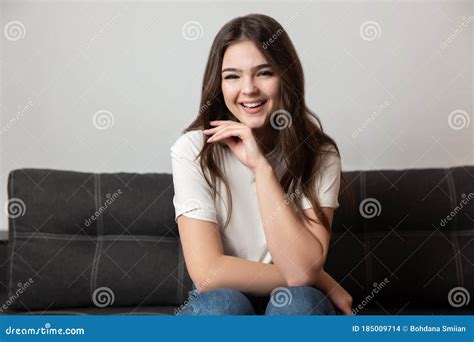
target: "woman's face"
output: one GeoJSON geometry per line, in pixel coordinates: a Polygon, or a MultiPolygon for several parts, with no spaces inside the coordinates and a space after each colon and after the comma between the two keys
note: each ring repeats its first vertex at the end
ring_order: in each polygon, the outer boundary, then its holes
{"type": "Polygon", "coordinates": [[[271,115],[278,107],[280,96],[280,80],[256,46],[250,41],[241,41],[233,44],[228,47],[223,57],[222,72],[222,81],[221,86],[226,106],[235,117],[242,123],[254,129],[265,127],[268,123],[271,115]]]}

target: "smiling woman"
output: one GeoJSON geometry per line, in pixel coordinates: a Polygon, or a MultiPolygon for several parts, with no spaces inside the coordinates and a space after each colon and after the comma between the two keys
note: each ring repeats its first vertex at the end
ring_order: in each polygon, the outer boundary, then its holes
{"type": "Polygon", "coordinates": [[[341,179],[346,183],[341,171],[341,160],[336,143],[323,130],[319,119],[305,105],[303,69],[294,47],[281,25],[269,16],[253,14],[234,19],[223,26],[214,39],[204,75],[200,110],[198,116],[171,148],[171,154],[175,195],[173,201],[187,268],[195,285],[187,305],[180,313],[186,315],[219,314],[317,315],[339,313],[351,314],[352,297],[323,269],[328,251],[334,210],[340,206],[338,201],[341,179]]]}
{"type": "Polygon", "coordinates": [[[222,66],[222,80],[221,85],[224,101],[227,107],[240,122],[255,130],[258,136],[262,138],[263,142],[269,144],[264,146],[265,150],[271,150],[273,141],[274,129],[269,125],[270,113],[274,112],[280,106],[279,102],[280,98],[280,80],[257,47],[252,41],[246,40],[242,40],[229,46],[224,55],[222,66]]]}

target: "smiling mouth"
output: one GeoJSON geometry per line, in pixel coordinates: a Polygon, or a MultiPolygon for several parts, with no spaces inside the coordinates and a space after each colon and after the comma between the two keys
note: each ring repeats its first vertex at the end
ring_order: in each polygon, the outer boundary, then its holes
{"type": "Polygon", "coordinates": [[[251,102],[243,103],[239,103],[239,104],[241,107],[249,109],[256,108],[263,106],[267,101],[268,100],[263,100],[265,101],[261,101],[250,103],[251,102]]]}

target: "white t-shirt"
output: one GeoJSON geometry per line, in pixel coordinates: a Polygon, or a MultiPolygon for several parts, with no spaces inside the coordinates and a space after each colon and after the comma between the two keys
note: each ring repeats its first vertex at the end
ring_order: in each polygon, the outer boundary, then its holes
{"type": "MultiPolygon", "coordinates": [[[[224,186],[219,179],[218,186],[221,196],[217,196],[215,202],[212,197],[212,190],[205,180],[200,167],[199,161],[195,159],[208,137],[203,134],[201,130],[195,130],[187,133],[178,138],[171,148],[172,170],[174,189],[173,203],[175,208],[175,220],[181,215],[196,219],[204,220],[216,223],[220,230],[225,254],[253,261],[265,263],[272,263],[271,257],[264,233],[257,196],[255,180],[253,172],[240,162],[230,149],[225,150],[222,170],[228,182],[232,196],[232,214],[229,224],[224,231],[223,228],[227,215],[227,194],[224,186]]],[[[322,207],[339,208],[338,197],[340,182],[341,162],[339,156],[335,153],[326,153],[322,161],[321,175],[317,178],[315,186],[317,195],[322,207]]],[[[265,155],[272,165],[275,173],[279,180],[283,177],[285,165],[276,154],[275,150],[265,155]]],[[[298,198],[302,204],[303,209],[312,208],[311,204],[301,192],[298,198]]],[[[335,152],[333,145],[328,145],[329,149],[335,152]]]]}

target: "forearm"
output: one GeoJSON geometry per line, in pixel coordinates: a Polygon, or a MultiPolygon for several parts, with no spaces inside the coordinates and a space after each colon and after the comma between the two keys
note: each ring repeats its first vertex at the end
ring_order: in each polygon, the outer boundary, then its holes
{"type": "Polygon", "coordinates": [[[255,169],[255,175],[258,201],[266,238],[271,255],[275,264],[287,282],[291,283],[296,281],[297,285],[302,280],[314,279],[321,269],[324,263],[324,251],[321,243],[298,218],[293,208],[290,204],[278,180],[269,163],[263,163],[255,169]]]}
{"type": "MultiPolygon", "coordinates": [[[[235,257],[223,255],[216,262],[211,270],[207,272],[207,276],[200,284],[196,284],[202,292],[221,287],[232,288],[237,290],[255,295],[269,295],[274,288],[281,287],[286,287],[287,285],[285,281],[275,265],[255,262],[235,257]]],[[[313,285],[328,295],[339,286],[338,282],[322,268],[313,285]]]]}
{"type": "Polygon", "coordinates": [[[195,285],[203,292],[218,288],[230,288],[247,293],[260,296],[269,295],[274,288],[278,287],[287,286],[285,281],[275,265],[251,261],[231,256],[223,255],[216,259],[216,260],[207,272],[205,277],[200,283],[195,285]]]}
{"type": "Polygon", "coordinates": [[[337,281],[323,269],[321,269],[317,276],[315,281],[314,286],[322,291],[326,294],[328,294],[334,290],[339,285],[337,281]]]}

